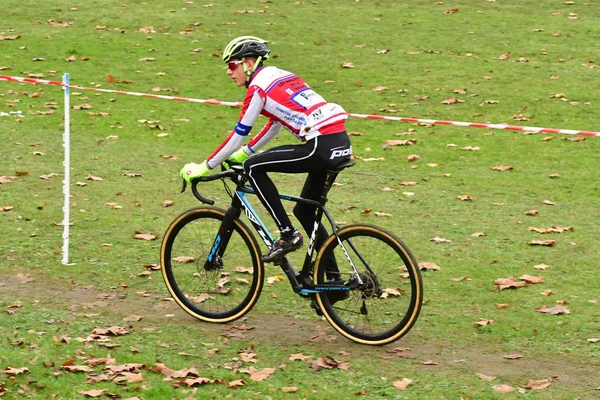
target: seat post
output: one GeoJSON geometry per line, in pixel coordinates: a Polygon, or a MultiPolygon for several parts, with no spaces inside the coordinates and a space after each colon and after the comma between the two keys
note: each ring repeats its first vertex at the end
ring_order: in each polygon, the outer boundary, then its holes
{"type": "Polygon", "coordinates": [[[321,204],[323,205],[328,201],[327,197],[328,193],[332,187],[340,171],[339,170],[331,171],[333,170],[328,170],[327,169],[326,174],[325,182],[322,194],[320,200],[321,204]]]}

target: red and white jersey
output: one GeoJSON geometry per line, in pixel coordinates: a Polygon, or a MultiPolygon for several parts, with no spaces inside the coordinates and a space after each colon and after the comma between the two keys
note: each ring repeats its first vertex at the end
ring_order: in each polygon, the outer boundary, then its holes
{"type": "Polygon", "coordinates": [[[271,66],[258,69],[251,77],[239,120],[234,129],[226,139],[207,160],[209,168],[214,168],[224,161],[241,146],[252,129],[259,115],[263,115],[269,118],[268,122],[260,131],[244,148],[245,152],[250,155],[262,147],[280,132],[283,126],[303,142],[318,136],[342,132],[346,129],[344,125],[348,116],[342,107],[336,104],[326,102],[324,98],[311,89],[301,78],[289,72],[275,67],[271,66]]]}

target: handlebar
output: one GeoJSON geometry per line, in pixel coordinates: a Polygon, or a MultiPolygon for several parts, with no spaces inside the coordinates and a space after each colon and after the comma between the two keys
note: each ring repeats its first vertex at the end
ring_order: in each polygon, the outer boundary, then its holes
{"type": "MultiPolygon", "coordinates": [[[[206,204],[213,205],[214,201],[205,197],[198,191],[197,187],[198,183],[203,182],[213,181],[219,179],[227,178],[234,179],[240,175],[240,172],[233,169],[228,169],[223,171],[203,177],[195,178],[191,180],[191,189],[194,196],[201,202],[206,204]]],[[[185,192],[188,183],[184,180],[182,180],[182,186],[181,193],[185,192]]]]}

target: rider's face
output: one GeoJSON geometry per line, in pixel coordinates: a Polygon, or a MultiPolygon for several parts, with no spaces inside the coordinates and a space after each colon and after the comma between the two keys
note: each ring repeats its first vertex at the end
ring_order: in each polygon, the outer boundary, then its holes
{"type": "Polygon", "coordinates": [[[247,70],[251,70],[254,64],[254,60],[249,59],[247,60],[231,60],[228,64],[227,73],[238,87],[244,86],[246,82],[246,75],[244,69],[244,63],[247,70]]]}

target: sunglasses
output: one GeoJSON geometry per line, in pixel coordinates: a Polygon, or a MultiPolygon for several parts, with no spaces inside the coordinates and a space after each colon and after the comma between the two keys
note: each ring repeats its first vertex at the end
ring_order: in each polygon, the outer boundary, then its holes
{"type": "Polygon", "coordinates": [[[241,60],[237,60],[239,61],[231,61],[227,63],[227,68],[233,71],[234,70],[236,69],[238,65],[242,64],[245,61],[241,60]]]}

